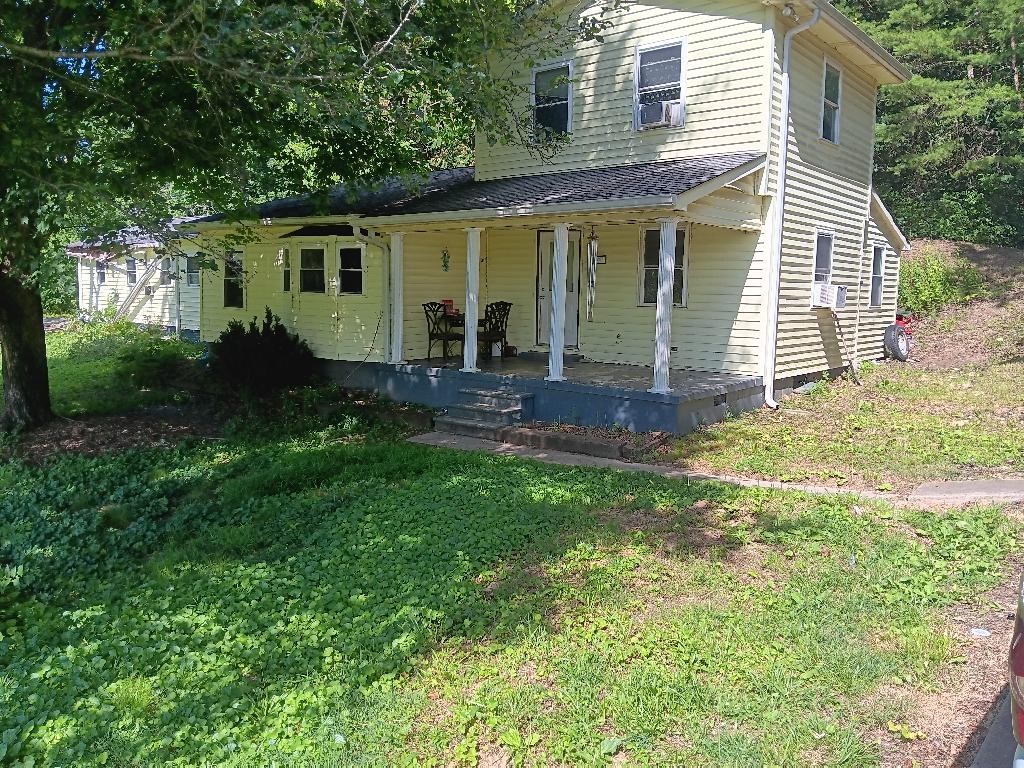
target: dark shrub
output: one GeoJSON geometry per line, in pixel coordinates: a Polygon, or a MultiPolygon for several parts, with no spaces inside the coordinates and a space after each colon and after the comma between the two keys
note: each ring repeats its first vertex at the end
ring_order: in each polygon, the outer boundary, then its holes
{"type": "Polygon", "coordinates": [[[127,377],[136,387],[149,389],[166,388],[191,373],[199,348],[195,345],[176,339],[165,339],[154,333],[140,333],[137,337],[132,339],[118,355],[119,364],[122,374],[127,377]]]}
{"type": "Polygon", "coordinates": [[[210,372],[226,385],[256,396],[272,393],[287,387],[307,385],[313,377],[315,361],[313,354],[306,342],[287,329],[267,306],[262,325],[258,325],[255,316],[247,327],[237,320],[231,321],[215,343],[210,346],[210,372]]]}

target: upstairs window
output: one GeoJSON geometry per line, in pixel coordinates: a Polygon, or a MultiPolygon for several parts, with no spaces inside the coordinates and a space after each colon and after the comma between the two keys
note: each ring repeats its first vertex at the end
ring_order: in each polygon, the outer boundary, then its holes
{"type": "Polygon", "coordinates": [[[873,251],[871,280],[870,297],[869,307],[881,307],[882,303],[885,261],[886,249],[882,246],[874,246],[873,251]]]}
{"type": "Polygon", "coordinates": [[[126,266],[127,284],[130,286],[137,284],[137,263],[135,258],[126,258],[126,266]]]}
{"type": "Polygon", "coordinates": [[[572,131],[571,116],[572,91],[571,86],[571,64],[561,63],[535,71],[533,86],[535,127],[538,139],[543,140],[568,134],[572,131]]]}
{"type": "Polygon", "coordinates": [[[96,267],[96,280],[98,285],[103,285],[106,280],[106,265],[101,262],[97,262],[96,267]]]}
{"type": "Polygon", "coordinates": [[[682,124],[684,113],[683,85],[684,69],[684,43],[680,41],[637,49],[635,65],[635,128],[639,130],[682,124]]]}
{"type": "Polygon", "coordinates": [[[186,256],[186,264],[185,269],[186,285],[190,287],[197,287],[200,283],[200,275],[199,264],[200,254],[186,256]]]}
{"type": "MultiPolygon", "coordinates": [[[[641,305],[656,305],[659,284],[661,235],[659,229],[643,229],[641,293],[641,305]]],[[[679,307],[685,307],[687,290],[686,260],[685,241],[686,243],[685,229],[681,228],[677,231],[675,267],[673,285],[673,305],[679,307]]]]}
{"type": "Polygon", "coordinates": [[[825,67],[823,93],[822,129],[821,138],[829,142],[839,144],[841,110],[840,106],[841,98],[842,81],[841,70],[831,63],[826,62],[825,67]]]}
{"type": "Polygon", "coordinates": [[[326,293],[325,258],[325,248],[301,248],[300,253],[300,275],[299,291],[305,293],[326,293]]]}
{"type": "Polygon", "coordinates": [[[339,278],[338,289],[340,294],[363,294],[363,249],[359,247],[341,247],[339,251],[339,278]]]}
{"type": "Polygon", "coordinates": [[[243,281],[244,277],[243,256],[241,252],[236,251],[228,254],[226,258],[223,283],[224,307],[239,308],[244,308],[244,294],[243,281]]]}
{"type": "Polygon", "coordinates": [[[835,236],[832,232],[819,231],[816,237],[814,272],[813,282],[815,288],[822,284],[831,283],[834,245],[835,236]]]}

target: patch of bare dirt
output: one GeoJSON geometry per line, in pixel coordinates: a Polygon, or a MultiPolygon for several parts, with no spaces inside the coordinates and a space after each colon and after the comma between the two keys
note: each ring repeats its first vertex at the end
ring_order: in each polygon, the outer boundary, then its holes
{"type": "Polygon", "coordinates": [[[36,465],[55,455],[70,453],[91,456],[143,448],[170,447],[189,437],[215,438],[219,434],[216,425],[206,413],[168,406],[130,414],[72,419],[58,418],[48,424],[25,435],[13,450],[14,455],[36,465]]]}
{"type": "Polygon", "coordinates": [[[1010,248],[944,241],[924,240],[914,242],[912,252],[936,251],[950,258],[960,256],[975,266],[982,275],[990,295],[973,301],[965,306],[950,307],[929,318],[922,318],[917,321],[914,338],[915,345],[910,364],[928,370],[952,370],[972,366],[984,366],[1003,361],[1024,361],[1024,325],[1020,325],[1024,312],[1024,251],[1010,248]]]}
{"type": "Polygon", "coordinates": [[[1017,591],[1020,575],[1024,568],[1024,555],[1016,554],[1010,563],[1004,581],[977,604],[958,605],[947,611],[946,633],[954,640],[952,653],[962,658],[959,663],[945,665],[933,692],[923,692],[892,685],[878,694],[890,701],[905,699],[910,705],[906,724],[911,731],[923,733],[925,737],[908,741],[884,728],[873,736],[882,742],[883,768],[910,768],[915,765],[933,768],[968,768],[972,763],[998,708],[1007,683],[1007,656],[1017,605],[1017,591]],[[983,629],[991,634],[984,637],[972,637],[972,629],[983,629]]]}

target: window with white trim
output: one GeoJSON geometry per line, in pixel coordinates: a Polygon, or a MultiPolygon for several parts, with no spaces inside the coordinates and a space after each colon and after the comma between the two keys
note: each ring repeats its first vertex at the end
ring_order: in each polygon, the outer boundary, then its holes
{"type": "Polygon", "coordinates": [[[533,105],[535,129],[538,139],[542,140],[568,134],[572,131],[572,119],[571,110],[572,102],[571,63],[566,62],[535,70],[533,81],[533,105]]]}
{"type": "Polygon", "coordinates": [[[825,66],[823,88],[822,125],[821,138],[829,142],[838,144],[840,133],[842,74],[840,69],[830,62],[826,61],[825,66]]]}
{"type": "Polygon", "coordinates": [[[299,290],[303,293],[326,293],[325,252],[325,248],[320,247],[316,248],[300,248],[300,271],[299,290]]]}
{"type": "Polygon", "coordinates": [[[199,265],[201,254],[194,255],[186,255],[185,271],[186,285],[190,287],[197,287],[200,283],[200,269],[199,265]]]}
{"type": "Polygon", "coordinates": [[[101,262],[96,262],[96,280],[98,285],[103,285],[106,280],[106,265],[101,262]]]}
{"type": "Polygon", "coordinates": [[[882,306],[886,250],[884,246],[875,245],[873,248],[870,293],[870,300],[869,307],[876,308],[882,306]]]}
{"type": "Polygon", "coordinates": [[[130,287],[137,283],[137,263],[135,258],[126,258],[125,264],[126,268],[127,283],[130,287]]]}
{"type": "Polygon", "coordinates": [[[292,271],[290,257],[290,248],[284,247],[279,250],[279,260],[282,270],[282,291],[290,294],[292,285],[292,271]]]}
{"type": "Polygon", "coordinates": [[[361,295],[363,291],[363,263],[364,249],[358,246],[339,248],[339,274],[338,290],[339,294],[354,294],[361,295]]]}
{"type": "MultiPolygon", "coordinates": [[[[660,264],[660,228],[643,229],[641,257],[640,304],[644,306],[653,306],[657,304],[660,264]]],[[[677,231],[675,267],[673,286],[673,305],[679,307],[685,307],[687,295],[687,275],[686,230],[681,228],[677,231]]]]}
{"type": "Polygon", "coordinates": [[[835,234],[831,232],[823,231],[818,231],[816,238],[813,282],[815,287],[821,284],[826,284],[831,282],[835,234]]]}
{"type": "Polygon", "coordinates": [[[672,43],[638,48],[636,53],[635,70],[634,121],[637,130],[668,126],[681,125],[683,121],[684,45],[681,40],[672,43]]]}
{"type": "Polygon", "coordinates": [[[239,308],[244,308],[244,270],[243,255],[241,251],[228,252],[225,261],[223,287],[224,307],[239,308]]]}
{"type": "Polygon", "coordinates": [[[164,257],[161,262],[159,284],[162,286],[170,285],[172,281],[172,261],[170,257],[164,257]]]}

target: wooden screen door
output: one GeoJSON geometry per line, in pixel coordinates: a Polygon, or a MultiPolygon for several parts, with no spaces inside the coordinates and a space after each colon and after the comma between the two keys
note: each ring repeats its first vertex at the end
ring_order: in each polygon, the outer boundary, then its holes
{"type": "MultiPolygon", "coordinates": [[[[547,345],[550,339],[551,290],[554,256],[554,233],[549,231],[538,232],[537,314],[538,344],[547,345]]],[[[566,276],[565,346],[574,348],[578,347],[580,271],[580,237],[578,232],[570,231],[566,276]]]]}

